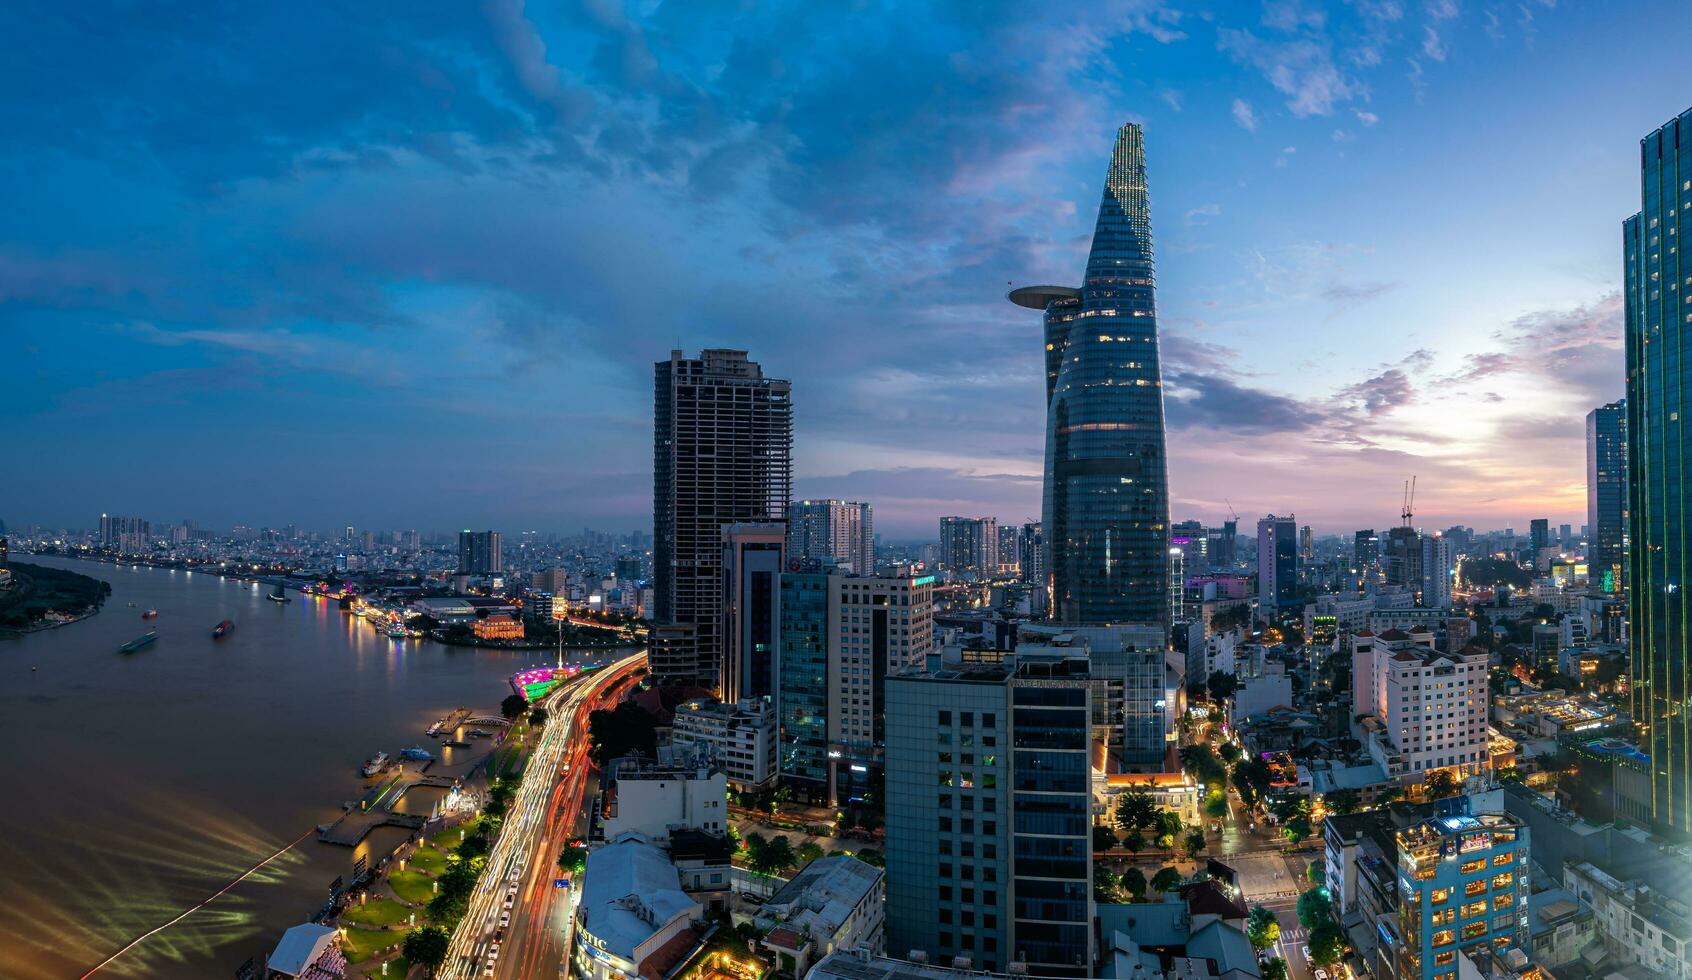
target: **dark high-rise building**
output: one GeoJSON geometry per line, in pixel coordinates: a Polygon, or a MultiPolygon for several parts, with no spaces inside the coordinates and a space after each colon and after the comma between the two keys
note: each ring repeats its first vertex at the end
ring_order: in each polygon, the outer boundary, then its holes
{"type": "Polygon", "coordinates": [[[1384,547],[1385,583],[1389,586],[1405,586],[1413,591],[1421,589],[1423,582],[1423,573],[1421,537],[1413,526],[1401,526],[1390,529],[1384,547]]]}
{"type": "Polygon", "coordinates": [[[818,562],[827,560],[856,574],[869,575],[874,573],[874,546],[873,509],[868,503],[831,499],[798,501],[791,507],[789,553],[796,560],[818,562]]]}
{"type": "Polygon", "coordinates": [[[1692,483],[1687,482],[1690,410],[1682,367],[1692,355],[1692,323],[1687,322],[1686,281],[1692,274],[1692,265],[1677,247],[1679,217],[1692,202],[1692,112],[1691,108],[1641,141],[1642,192],[1640,213],[1624,222],[1624,291],[1627,425],[1627,541],[1625,553],[1634,718],[1651,759],[1653,821],[1675,832],[1692,831],[1692,711],[1692,675],[1687,636],[1692,624],[1692,590],[1685,574],[1690,561],[1687,537],[1692,527],[1692,483]]]}
{"type": "Polygon", "coordinates": [[[940,518],[940,540],[939,565],[955,577],[968,574],[984,578],[991,578],[996,573],[999,557],[999,547],[996,518],[951,516],[940,518]]]}
{"type": "Polygon", "coordinates": [[[1299,604],[1297,588],[1298,532],[1295,517],[1269,515],[1258,522],[1257,553],[1259,610],[1263,618],[1272,621],[1277,612],[1299,604]]]}
{"type": "Polygon", "coordinates": [[[1354,566],[1361,573],[1380,563],[1380,541],[1373,529],[1355,531],[1354,542],[1354,566]]]}
{"type": "Polygon", "coordinates": [[[1531,558],[1537,566],[1541,550],[1551,546],[1549,520],[1544,518],[1530,520],[1530,545],[1531,558]]]}
{"type": "Polygon", "coordinates": [[[723,654],[719,685],[724,703],[774,695],[779,624],[778,618],[780,578],[785,566],[786,524],[734,524],[723,528],[722,560],[723,616],[722,630],[723,654]]]}
{"type": "Polygon", "coordinates": [[[629,553],[617,556],[614,568],[614,573],[620,584],[640,580],[642,564],[641,557],[638,553],[629,553]]]}
{"type": "Polygon", "coordinates": [[[1219,528],[1212,528],[1208,530],[1207,554],[1211,569],[1218,571],[1232,571],[1237,555],[1236,541],[1237,533],[1237,520],[1228,520],[1219,528]]]}
{"type": "Polygon", "coordinates": [[[1044,553],[1043,530],[1039,521],[1023,523],[1018,540],[1019,553],[1018,558],[1020,577],[1024,582],[1039,582],[1044,580],[1044,553]]]}
{"type": "Polygon", "coordinates": [[[1587,464],[1587,502],[1590,576],[1608,592],[1620,591],[1627,504],[1626,472],[1627,464],[1627,428],[1625,399],[1596,408],[1588,414],[1586,422],[1587,464]]]}
{"type": "Polygon", "coordinates": [[[502,572],[502,534],[497,531],[480,531],[462,530],[459,536],[459,550],[458,571],[462,574],[476,575],[497,574],[502,572]]]}
{"type": "Polygon", "coordinates": [[[1014,290],[1009,297],[1020,306],[1044,311],[1047,418],[1043,523],[1052,616],[1062,622],[1168,624],[1169,513],[1163,404],[1154,295],[1154,267],[1144,146],[1140,126],[1130,123],[1118,130],[1082,287],[1036,286],[1014,290]]]}
{"type": "Polygon", "coordinates": [[[731,524],[785,522],[791,491],[792,412],[790,382],[764,377],[761,367],[740,350],[705,349],[698,358],[686,358],[679,349],[655,366],[654,509],[655,621],[692,630],[668,630],[662,660],[655,653],[650,668],[658,678],[713,686],[719,683],[722,663],[723,527],[731,524]],[[692,652],[685,650],[691,634],[692,652]]]}

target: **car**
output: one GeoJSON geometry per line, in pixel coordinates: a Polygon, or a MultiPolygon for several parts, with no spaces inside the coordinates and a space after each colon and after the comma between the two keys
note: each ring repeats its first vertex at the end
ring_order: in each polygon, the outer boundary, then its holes
{"type": "Polygon", "coordinates": [[[510,911],[506,911],[501,914],[500,921],[500,925],[502,928],[510,926],[510,911]]]}
{"type": "Polygon", "coordinates": [[[1316,980],[1330,980],[1327,971],[1319,967],[1314,969],[1313,976],[1316,980]]]}
{"type": "Polygon", "coordinates": [[[509,910],[514,906],[515,898],[515,894],[511,893],[506,896],[503,907],[507,910],[509,910]]]}
{"type": "Polygon", "coordinates": [[[497,929],[494,934],[494,940],[495,944],[503,940],[504,936],[504,929],[497,929]]]}
{"type": "Polygon", "coordinates": [[[488,954],[488,959],[492,961],[497,959],[499,954],[499,944],[496,942],[490,946],[488,954]]]}
{"type": "Polygon", "coordinates": [[[1309,945],[1303,945],[1301,951],[1301,952],[1305,960],[1308,961],[1311,959],[1311,949],[1309,945]]]}
{"type": "Polygon", "coordinates": [[[495,968],[496,964],[493,960],[489,960],[485,965],[482,976],[487,977],[491,977],[495,975],[495,968]]]}

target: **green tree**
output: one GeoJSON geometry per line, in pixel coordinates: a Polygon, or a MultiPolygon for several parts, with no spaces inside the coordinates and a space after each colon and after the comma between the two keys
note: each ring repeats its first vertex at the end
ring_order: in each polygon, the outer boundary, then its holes
{"type": "Polygon", "coordinates": [[[1216,671],[1211,673],[1207,679],[1206,685],[1213,702],[1220,704],[1232,696],[1238,689],[1239,685],[1238,678],[1233,674],[1222,671],[1216,671]]]}
{"type": "Polygon", "coordinates": [[[1099,824],[1092,827],[1092,846],[1094,851],[1098,852],[1107,851],[1117,846],[1118,840],[1117,835],[1109,827],[1099,824]]]}
{"type": "Polygon", "coordinates": [[[1426,799],[1430,800],[1441,799],[1456,795],[1461,785],[1450,769],[1440,769],[1427,774],[1423,784],[1423,791],[1426,799]]]}
{"type": "Polygon", "coordinates": [[[1138,828],[1127,832],[1122,839],[1122,846],[1132,854],[1137,854],[1146,848],[1148,842],[1144,834],[1138,828]]]}
{"type": "Polygon", "coordinates": [[[567,846],[562,850],[558,862],[559,867],[566,871],[571,872],[572,876],[578,876],[584,871],[587,852],[586,848],[577,846],[567,846]]]}
{"type": "Polygon", "coordinates": [[[1231,781],[1249,807],[1267,795],[1271,776],[1267,762],[1260,758],[1247,758],[1241,760],[1234,768],[1231,781]]]}
{"type": "Polygon", "coordinates": [[[545,708],[537,707],[529,714],[529,723],[535,727],[543,727],[548,718],[548,713],[545,708]]]}
{"type": "Polygon", "coordinates": [[[1273,957],[1264,962],[1260,970],[1261,980],[1288,980],[1289,976],[1288,965],[1285,959],[1278,957],[1273,957]]]}
{"type": "Polygon", "coordinates": [[[797,853],[798,862],[803,865],[824,856],[824,849],[815,840],[807,840],[799,846],[797,853]]]}
{"type": "Polygon", "coordinates": [[[1119,879],[1109,868],[1102,864],[1095,864],[1093,875],[1093,891],[1094,901],[1098,903],[1115,903],[1120,899],[1119,888],[1119,879]]]}
{"type": "Polygon", "coordinates": [[[1324,797],[1324,807],[1330,814],[1341,815],[1353,813],[1359,809],[1360,803],[1360,795],[1357,790],[1347,789],[1341,789],[1329,792],[1324,797]]]}
{"type": "Polygon", "coordinates": [[[1307,816],[1300,814],[1287,821],[1283,831],[1285,837],[1293,843],[1297,843],[1310,836],[1313,831],[1311,819],[1307,816]]]}
{"type": "Polygon", "coordinates": [[[1115,814],[1117,826],[1124,831],[1134,831],[1149,826],[1156,820],[1158,811],[1150,796],[1144,790],[1132,788],[1121,793],[1117,799],[1115,814]]]}
{"type": "Polygon", "coordinates": [[[859,860],[876,867],[885,867],[885,860],[880,851],[872,848],[865,848],[858,851],[856,856],[859,860]]]}
{"type": "Polygon", "coordinates": [[[1206,845],[1206,838],[1202,828],[1195,828],[1188,832],[1183,840],[1183,850],[1189,858],[1195,857],[1206,845]]]}
{"type": "Polygon", "coordinates": [[[750,869],[758,874],[773,875],[780,871],[793,866],[797,858],[790,841],[786,837],[778,835],[772,838],[766,838],[761,834],[754,832],[746,837],[747,862],[750,869]]]}
{"type": "Polygon", "coordinates": [[[514,720],[522,715],[529,707],[528,701],[523,695],[514,693],[502,699],[500,707],[501,714],[508,720],[514,720]]]}
{"type": "Polygon", "coordinates": [[[1171,811],[1160,811],[1155,822],[1160,837],[1177,837],[1182,833],[1183,824],[1178,814],[1171,811]]]}
{"type": "Polygon", "coordinates": [[[409,963],[422,966],[428,976],[433,976],[445,960],[449,946],[449,936],[443,928],[431,925],[413,930],[406,935],[402,945],[402,952],[409,963]]]}
{"type": "Polygon", "coordinates": [[[1332,921],[1332,911],[1331,900],[1325,887],[1318,886],[1307,890],[1299,896],[1296,905],[1297,918],[1306,929],[1313,929],[1322,923],[1332,921]]]}
{"type": "Polygon", "coordinates": [[[1237,762],[1242,755],[1242,751],[1239,745],[1233,742],[1224,742],[1218,750],[1219,755],[1225,763],[1231,765],[1237,762]]]}
{"type": "Polygon", "coordinates": [[[1248,939],[1255,948],[1263,949],[1273,946],[1280,938],[1280,928],[1277,918],[1271,910],[1259,905],[1251,908],[1248,918],[1246,931],[1248,939]]]}
{"type": "Polygon", "coordinates": [[[1208,796],[1204,805],[1205,813],[1212,818],[1221,819],[1226,817],[1228,813],[1228,806],[1225,791],[1215,790],[1208,796]]]}
{"type": "Polygon", "coordinates": [[[1182,881],[1182,877],[1179,871],[1173,867],[1166,866],[1161,868],[1151,877],[1150,884],[1151,888],[1161,893],[1169,893],[1178,888],[1182,881]]]}
{"type": "Polygon", "coordinates": [[[596,764],[603,766],[610,760],[634,753],[655,756],[657,719],[631,701],[623,701],[611,710],[602,709],[592,712],[589,717],[590,756],[596,764]]]}
{"type": "Polygon", "coordinates": [[[1122,886],[1129,894],[1133,901],[1138,902],[1144,899],[1148,884],[1147,877],[1139,867],[1130,867],[1122,876],[1122,886]]]}
{"type": "Polygon", "coordinates": [[[1312,861],[1307,866],[1305,874],[1307,882],[1313,885],[1321,885],[1325,884],[1325,870],[1324,865],[1320,862],[1312,861]]]}
{"type": "Polygon", "coordinates": [[[1338,962],[1344,954],[1346,946],[1343,933],[1338,925],[1330,920],[1323,922],[1312,928],[1309,937],[1309,944],[1311,951],[1311,960],[1316,966],[1328,967],[1338,962]]]}

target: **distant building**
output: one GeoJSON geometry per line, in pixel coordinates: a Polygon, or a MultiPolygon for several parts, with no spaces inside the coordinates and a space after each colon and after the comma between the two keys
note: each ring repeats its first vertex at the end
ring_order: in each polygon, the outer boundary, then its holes
{"type": "Polygon", "coordinates": [[[477,531],[465,530],[460,532],[458,547],[458,570],[461,574],[474,575],[499,574],[503,571],[501,533],[497,531],[477,531]]]}
{"type": "Polygon", "coordinates": [[[1450,768],[1461,778],[1491,770],[1487,737],[1488,655],[1484,649],[1473,646],[1453,655],[1433,650],[1431,633],[1424,642],[1414,642],[1411,634],[1391,630],[1379,635],[1360,635],[1353,638],[1353,687],[1355,712],[1375,718],[1377,725],[1365,725],[1367,750],[1391,778],[1403,782],[1421,782],[1429,771],[1450,768]]]}
{"type": "Polygon", "coordinates": [[[1442,610],[1450,609],[1452,603],[1452,581],[1453,561],[1451,543],[1436,532],[1423,537],[1421,541],[1422,554],[1421,559],[1422,581],[1420,586],[1423,607],[1442,610]]]}
{"type": "Polygon", "coordinates": [[[789,555],[801,561],[828,561],[862,576],[874,573],[874,535],[873,510],[869,503],[831,499],[798,501],[793,505],[790,520],[789,555]]]}
{"type": "Polygon", "coordinates": [[[655,622],[690,627],[692,632],[672,631],[665,658],[651,660],[652,673],[660,680],[715,686],[720,683],[724,648],[723,623],[722,529],[725,525],[785,522],[791,491],[792,411],[790,382],[765,377],[761,367],[740,350],[705,349],[698,358],[686,358],[679,349],[655,365],[654,536],[655,622]],[[691,636],[691,664],[684,662],[683,636],[691,636]]]}
{"type": "Polygon", "coordinates": [[[777,523],[726,525],[722,530],[722,641],[721,674],[718,687],[726,702],[774,695],[779,621],[779,581],[785,567],[786,525],[777,523]]]}
{"type": "Polygon", "coordinates": [[[888,890],[887,949],[897,957],[920,953],[942,962],[964,956],[977,968],[993,971],[1024,964],[1029,975],[1089,977],[1093,950],[1089,735],[1090,683],[1085,656],[1068,656],[894,676],[887,679],[886,853],[888,890]]]}
{"type": "Polygon", "coordinates": [[[774,708],[766,698],[748,698],[732,705],[700,697],[677,706],[672,723],[672,736],[676,744],[705,750],[707,757],[724,771],[730,787],[738,791],[758,790],[772,783],[777,773],[777,728],[774,708]]]}
{"type": "Polygon", "coordinates": [[[642,557],[637,553],[620,554],[616,559],[614,575],[619,582],[630,583],[638,581],[642,578],[642,557]]]}
{"type": "Polygon", "coordinates": [[[939,562],[942,568],[954,577],[970,576],[990,578],[996,574],[998,562],[997,518],[952,516],[940,518],[940,545],[939,562]]]}
{"type": "Polygon", "coordinates": [[[590,852],[579,883],[580,901],[575,910],[575,928],[571,953],[571,976],[594,980],[626,980],[630,978],[667,976],[691,952],[700,939],[693,923],[704,918],[704,907],[682,889],[680,874],[664,850],[639,833],[620,833],[604,846],[590,852]]]}
{"type": "MultiPolygon", "coordinates": [[[[1039,521],[1023,523],[1018,540],[1018,566],[1021,580],[1030,583],[1045,583],[1045,578],[1043,529],[1039,521]]],[[[1037,611],[1041,616],[1044,612],[1044,605],[1037,611]]],[[[1044,596],[1044,587],[1038,590],[1044,596]]]]}
{"type": "Polygon", "coordinates": [[[553,595],[568,597],[569,593],[569,584],[566,570],[562,568],[554,568],[532,573],[530,577],[530,587],[535,590],[553,595]]]}
{"type": "Polygon", "coordinates": [[[499,640],[522,639],[525,634],[522,620],[506,615],[497,614],[474,620],[471,625],[474,636],[482,640],[499,640]]]}
{"type": "Polygon", "coordinates": [[[1552,547],[1552,543],[1550,537],[1549,520],[1545,518],[1539,518],[1530,520],[1530,553],[1537,569],[1539,568],[1540,556],[1545,549],[1552,547]]]}
{"type": "Polygon", "coordinates": [[[1289,609],[1298,604],[1298,549],[1296,520],[1293,516],[1279,517],[1272,514],[1258,521],[1257,540],[1258,601],[1260,615],[1271,622],[1282,609],[1289,609]]]}
{"type": "Polygon", "coordinates": [[[1423,579],[1421,536],[1414,527],[1402,526],[1390,529],[1384,545],[1385,585],[1390,586],[1401,586],[1414,592],[1422,589],[1423,579]]]}
{"type": "Polygon", "coordinates": [[[1592,409],[1586,419],[1587,473],[1588,556],[1591,578],[1606,592],[1621,592],[1627,510],[1627,416],[1625,399],[1592,409]]]}

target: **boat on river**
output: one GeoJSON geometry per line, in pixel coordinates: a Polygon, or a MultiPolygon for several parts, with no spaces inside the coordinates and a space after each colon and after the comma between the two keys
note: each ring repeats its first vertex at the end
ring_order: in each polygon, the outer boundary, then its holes
{"type": "Polygon", "coordinates": [[[149,646],[156,641],[158,635],[156,629],[147,633],[120,646],[119,653],[132,653],[149,646]]]}

